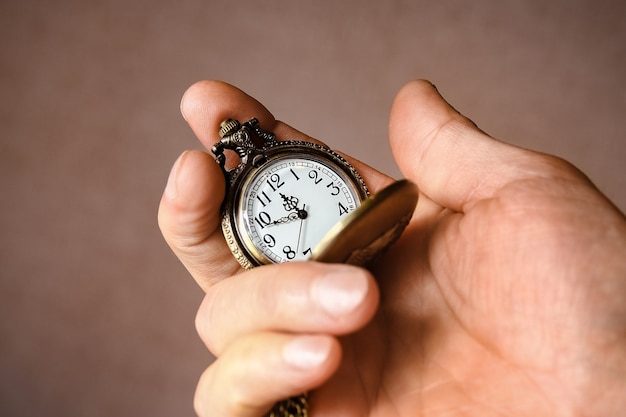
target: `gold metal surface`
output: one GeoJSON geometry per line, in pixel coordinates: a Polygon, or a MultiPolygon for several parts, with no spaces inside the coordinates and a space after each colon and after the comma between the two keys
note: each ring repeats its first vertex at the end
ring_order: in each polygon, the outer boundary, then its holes
{"type": "Polygon", "coordinates": [[[308,405],[307,394],[301,394],[301,395],[284,400],[277,403],[274,406],[266,416],[267,417],[308,417],[308,405]]]}
{"type": "Polygon", "coordinates": [[[355,210],[331,229],[313,251],[312,260],[331,263],[348,263],[358,265],[365,265],[373,260],[396,240],[408,224],[418,201],[419,192],[417,186],[408,180],[400,180],[367,199],[355,210]]]}

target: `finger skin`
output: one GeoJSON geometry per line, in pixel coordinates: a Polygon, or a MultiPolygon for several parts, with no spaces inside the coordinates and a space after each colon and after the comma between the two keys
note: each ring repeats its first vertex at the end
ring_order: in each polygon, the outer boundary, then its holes
{"type": "Polygon", "coordinates": [[[185,93],[181,101],[181,113],[200,141],[209,150],[213,144],[220,140],[219,133],[220,123],[226,119],[234,119],[244,122],[253,118],[257,118],[262,129],[273,131],[279,140],[295,139],[319,142],[275,119],[273,115],[258,101],[232,85],[220,81],[206,80],[193,84],[185,93]]]}
{"type": "Polygon", "coordinates": [[[270,129],[274,126],[275,120],[272,114],[259,102],[235,87],[222,82],[208,80],[198,82],[189,87],[183,96],[180,107],[182,115],[203,145],[208,149],[216,142],[220,140],[218,133],[221,122],[226,119],[236,119],[242,121],[257,118],[263,128],[270,129]]]}
{"type": "Polygon", "coordinates": [[[202,151],[187,151],[180,156],[173,168],[160,204],[158,216],[159,226],[166,241],[174,252],[201,287],[206,291],[213,282],[236,272],[240,268],[230,253],[224,241],[220,226],[220,209],[225,190],[224,179],[220,169],[211,156],[202,151]]]}
{"type": "Polygon", "coordinates": [[[398,93],[392,108],[390,120],[390,142],[394,156],[403,174],[414,181],[427,196],[441,205],[461,212],[477,201],[491,197],[500,189],[511,182],[539,176],[560,178],[571,177],[588,182],[582,174],[568,163],[558,158],[522,149],[497,141],[478,129],[474,123],[459,113],[442,98],[432,84],[422,79],[408,84],[398,93]]]}
{"type": "Polygon", "coordinates": [[[332,265],[309,262],[295,262],[282,265],[267,265],[220,282],[209,289],[197,315],[196,324],[199,335],[213,354],[219,356],[237,339],[251,333],[261,331],[274,331],[298,333],[321,333],[339,335],[354,332],[368,323],[376,311],[379,299],[378,287],[372,275],[363,269],[346,265],[332,265]]]}
{"type": "MultiPolygon", "coordinates": [[[[235,119],[243,122],[254,118],[258,119],[261,127],[274,133],[278,140],[301,140],[317,143],[332,148],[332,144],[326,144],[322,141],[311,137],[278,120],[257,100],[234,86],[220,81],[206,80],[193,84],[185,93],[181,101],[181,113],[205,148],[210,149],[220,138],[218,134],[221,121],[228,119],[235,119]]],[[[342,154],[363,176],[374,192],[391,183],[391,178],[358,161],[346,154],[342,154]]]]}
{"type": "Polygon", "coordinates": [[[231,417],[257,417],[266,414],[275,403],[313,389],[320,385],[335,372],[341,360],[341,349],[338,341],[334,337],[323,335],[293,335],[258,332],[238,339],[229,350],[209,367],[202,376],[197,387],[194,404],[197,414],[202,417],[226,416],[231,417]]]}
{"type": "Polygon", "coordinates": [[[609,203],[577,169],[557,158],[509,146],[488,137],[446,103],[430,83],[418,81],[409,84],[399,93],[393,108],[390,129],[391,141],[396,159],[403,173],[417,182],[423,192],[439,204],[459,212],[440,217],[425,254],[446,305],[472,337],[533,379],[544,396],[560,406],[573,406],[594,415],[611,415],[596,412],[602,405],[616,404],[617,381],[624,364],[624,301],[617,294],[624,294],[624,271],[625,229],[624,216],[609,203]],[[601,384],[609,379],[612,390],[601,384]]]}

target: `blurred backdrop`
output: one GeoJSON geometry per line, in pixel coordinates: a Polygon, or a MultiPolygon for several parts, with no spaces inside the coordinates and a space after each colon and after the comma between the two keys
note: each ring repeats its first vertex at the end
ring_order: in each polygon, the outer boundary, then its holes
{"type": "Polygon", "coordinates": [[[211,359],[194,332],[194,315],[203,295],[163,242],[156,224],[157,205],[171,165],[184,149],[200,147],[179,114],[179,98],[191,83],[206,78],[228,80],[262,101],[278,118],[393,175],[399,175],[387,145],[388,109],[398,89],[411,78],[430,78],[448,100],[490,134],[515,144],[559,155],[578,165],[623,211],[626,207],[626,3],[620,0],[432,1],[166,0],[2,0],[0,10],[0,416],[191,416],[195,382],[211,359]]]}

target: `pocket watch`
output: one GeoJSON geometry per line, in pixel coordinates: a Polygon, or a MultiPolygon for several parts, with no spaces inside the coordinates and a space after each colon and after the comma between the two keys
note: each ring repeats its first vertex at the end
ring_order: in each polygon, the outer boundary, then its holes
{"type": "Polygon", "coordinates": [[[246,269],[266,264],[303,260],[350,263],[360,265],[367,264],[398,237],[410,219],[418,198],[417,187],[405,180],[397,182],[371,197],[363,178],[345,158],[321,144],[298,140],[278,141],[273,133],[260,128],[258,120],[252,119],[244,123],[229,119],[221,123],[219,134],[221,139],[211,149],[226,178],[227,193],[222,206],[222,230],[229,248],[242,267],[246,269]],[[232,169],[226,168],[226,153],[230,149],[239,159],[239,163],[232,169]]]}
{"type": "MultiPolygon", "coordinates": [[[[298,140],[278,141],[272,132],[261,129],[257,118],[244,122],[228,119],[221,123],[219,133],[220,139],[211,149],[226,179],[226,196],[222,206],[222,228],[225,239],[232,253],[242,267],[248,269],[266,264],[305,260],[367,265],[396,240],[409,222],[418,198],[417,187],[407,180],[398,181],[372,197],[363,179],[354,167],[341,155],[320,144],[298,140]],[[227,152],[239,161],[233,168],[231,163],[227,164],[227,152]]],[[[268,416],[307,416],[306,396],[302,395],[277,403],[268,416]]]]}
{"type": "Polygon", "coordinates": [[[227,193],[223,208],[222,228],[231,251],[240,264],[246,269],[259,265],[309,259],[315,247],[333,225],[358,207],[369,194],[367,187],[358,172],[340,155],[321,145],[304,141],[277,141],[273,133],[261,130],[256,118],[242,124],[233,120],[223,122],[220,129],[221,140],[213,146],[212,150],[225,175],[227,182],[227,193]],[[241,162],[232,170],[225,169],[225,152],[228,148],[234,150],[241,162]]]}

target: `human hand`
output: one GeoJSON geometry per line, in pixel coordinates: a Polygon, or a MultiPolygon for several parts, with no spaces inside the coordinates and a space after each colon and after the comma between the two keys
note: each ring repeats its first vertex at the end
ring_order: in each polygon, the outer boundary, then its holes
{"type": "MultiPolygon", "coordinates": [[[[224,195],[224,179],[212,157],[199,151],[184,153],[173,169],[159,211],[159,222],[166,240],[207,294],[196,319],[201,338],[218,358],[203,375],[196,392],[196,409],[201,416],[261,416],[276,401],[311,389],[310,416],[433,416],[454,414],[475,415],[615,415],[626,406],[626,305],[621,299],[626,289],[626,223],[623,216],[578,171],[564,161],[496,142],[451,108],[428,82],[413,82],[400,91],[392,110],[390,129],[391,148],[404,175],[419,185],[422,193],[414,217],[403,236],[371,270],[376,280],[365,270],[347,266],[298,263],[264,266],[241,274],[224,241],[219,226],[219,208],[224,195]]],[[[182,112],[207,149],[216,141],[219,123],[226,118],[248,119],[256,116],[264,129],[273,130],[279,139],[311,139],[276,120],[261,104],[230,85],[207,81],[191,87],[183,99],[182,112]]],[[[352,161],[374,192],[392,180],[356,161],[352,161]]]]}

